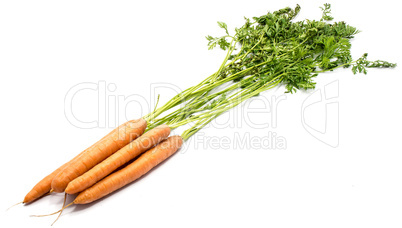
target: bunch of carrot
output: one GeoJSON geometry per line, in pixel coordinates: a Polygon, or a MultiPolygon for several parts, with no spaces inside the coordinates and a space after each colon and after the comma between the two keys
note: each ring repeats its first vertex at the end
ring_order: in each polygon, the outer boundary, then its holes
{"type": "Polygon", "coordinates": [[[68,194],[78,194],[73,202],[62,209],[73,204],[86,204],[101,198],[139,178],[179,149],[182,143],[220,115],[245,101],[279,85],[285,86],[288,92],[292,93],[299,89],[314,89],[315,83],[312,79],[321,73],[343,67],[352,67],[352,71],[366,73],[366,68],[389,68],[397,65],[383,61],[368,61],[366,55],[354,61],[351,57],[349,40],[357,33],[357,29],[343,23],[329,24],[330,4],[325,4],[323,8],[323,16],[320,21],[310,20],[299,22],[292,21],[300,10],[299,5],[294,9],[286,8],[258,17],[253,18],[253,22],[246,18],[245,24],[236,30],[236,35],[229,35],[226,24],[222,22],[217,23],[225,30],[226,35],[215,38],[208,35],[209,47],[214,48],[217,44],[228,53],[217,71],[199,83],[179,93],[162,106],[154,110],[140,119],[126,122],[87,149],[40,181],[26,196],[23,203],[29,203],[51,192],[64,192],[68,194]],[[181,136],[170,136],[171,130],[192,122],[192,126],[183,132],[181,136]],[[225,39],[231,39],[230,43],[225,39]]]}
{"type": "Polygon", "coordinates": [[[170,127],[164,124],[158,126],[145,132],[148,123],[143,119],[139,119],[126,122],[115,129],[97,142],[57,169],[37,183],[30,192],[24,198],[23,203],[30,203],[43,196],[52,192],[64,192],[67,194],[78,194],[74,201],[70,204],[86,204],[95,201],[132,182],[140,177],[167,158],[173,154],[181,147],[183,140],[181,136],[169,136],[171,132],[170,127]],[[118,167],[124,167],[117,171],[118,167]]]}

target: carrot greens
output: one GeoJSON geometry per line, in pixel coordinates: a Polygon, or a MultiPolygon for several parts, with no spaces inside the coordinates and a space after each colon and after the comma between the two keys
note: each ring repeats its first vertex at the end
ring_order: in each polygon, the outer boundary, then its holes
{"type": "Polygon", "coordinates": [[[344,22],[329,23],[332,19],[330,3],[321,7],[323,17],[319,20],[312,20],[294,21],[300,10],[299,4],[293,9],[289,7],[251,19],[246,18],[243,26],[235,29],[234,35],[230,35],[227,25],[222,22],[218,22],[218,26],[224,30],[224,35],[219,37],[207,36],[208,48],[213,49],[218,47],[227,52],[226,56],[218,70],[200,83],[181,92],[164,105],[144,117],[149,123],[149,129],[161,124],[167,124],[173,128],[192,122],[196,123],[182,134],[183,138],[187,139],[192,135],[218,116],[246,100],[279,85],[286,87],[286,93],[294,93],[298,90],[307,90],[315,88],[314,78],[319,74],[342,67],[347,68],[351,67],[353,73],[367,73],[367,68],[391,68],[397,65],[383,60],[369,61],[366,54],[356,60],[352,60],[350,40],[360,31],[344,22]],[[161,117],[158,116],[177,106],[181,106],[174,111],[161,117]]]}

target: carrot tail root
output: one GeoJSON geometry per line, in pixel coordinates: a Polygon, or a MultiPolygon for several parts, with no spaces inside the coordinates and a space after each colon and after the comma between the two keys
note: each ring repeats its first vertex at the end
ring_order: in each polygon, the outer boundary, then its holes
{"type": "Polygon", "coordinates": [[[59,210],[55,212],[49,214],[41,215],[30,215],[30,217],[44,217],[54,215],[61,212],[68,207],[74,204],[74,202],[70,202],[72,203],[68,204],[59,210]]]}
{"type": "Polygon", "coordinates": [[[7,211],[13,207],[23,203],[23,201],[19,202],[7,208],[6,211],[7,211]]]}
{"type": "Polygon", "coordinates": [[[53,225],[54,224],[55,224],[57,220],[58,220],[62,213],[64,209],[63,208],[65,208],[66,201],[67,197],[67,193],[64,194],[64,199],[63,203],[62,208],[60,211],[59,214],[55,220],[51,225],[52,227],[53,225]]]}

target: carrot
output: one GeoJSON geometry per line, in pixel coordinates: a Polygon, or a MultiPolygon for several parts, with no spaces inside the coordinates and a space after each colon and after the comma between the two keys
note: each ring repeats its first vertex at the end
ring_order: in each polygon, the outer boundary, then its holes
{"type": "Polygon", "coordinates": [[[157,144],[168,137],[170,133],[170,127],[166,125],[160,125],[149,131],[144,134],[109,157],[97,165],[87,172],[80,176],[70,182],[65,190],[66,193],[70,194],[74,194],[82,191],[86,189],[94,184],[118,168],[128,162],[157,144]]]}
{"type": "MultiPolygon", "coordinates": [[[[59,174],[62,171],[69,165],[74,161],[80,157],[87,150],[85,150],[79,154],[68,162],[64,164],[58,168],[50,174],[37,183],[27,194],[22,202],[23,203],[25,204],[30,203],[43,196],[46,194],[50,193],[54,190],[51,188],[51,184],[55,176],[59,174]]],[[[119,127],[123,127],[123,124],[122,126],[119,127]]],[[[107,134],[110,135],[111,133],[107,134]]]]}
{"type": "Polygon", "coordinates": [[[27,194],[22,202],[23,203],[25,204],[30,203],[46,194],[50,193],[54,190],[51,189],[51,184],[54,177],[67,167],[72,162],[80,157],[85,151],[83,151],[75,157],[68,162],[64,164],[58,168],[50,174],[37,183],[27,194]]]}
{"type": "Polygon", "coordinates": [[[51,184],[51,188],[56,192],[63,192],[67,186],[70,181],[81,175],[109,156],[117,151],[138,137],[144,132],[147,125],[146,120],[140,119],[136,120],[129,121],[115,129],[92,146],[85,150],[79,158],[73,161],[64,169],[56,175],[53,179],[51,184]]]}
{"type": "Polygon", "coordinates": [[[133,162],[127,166],[120,170],[108,176],[91,187],[85,190],[78,195],[73,202],[76,204],[86,204],[94,201],[101,198],[126,185],[134,181],[149,171],[154,167],[166,159],[177,151],[181,146],[184,140],[179,136],[172,136],[167,139],[153,148],[149,150],[138,158],[133,162]]]}
{"type": "Polygon", "coordinates": [[[69,163],[65,163],[65,164],[61,166],[50,174],[37,183],[28,193],[25,197],[23,201],[22,201],[24,204],[32,202],[37,199],[43,196],[51,191],[51,183],[54,177],[61,171],[65,168],[66,168],[69,163]]]}
{"type": "Polygon", "coordinates": [[[80,193],[74,200],[74,201],[64,207],[60,210],[48,215],[35,215],[38,217],[47,216],[62,212],[66,208],[74,204],[86,204],[97,200],[109,194],[134,181],[148,172],[153,168],[172,155],[181,147],[183,140],[181,136],[171,136],[153,148],[147,151],[134,161],[125,167],[111,174],[94,185],[80,193]]]}
{"type": "MultiPolygon", "coordinates": [[[[86,150],[85,150],[72,159],[68,162],[64,164],[47,176],[37,183],[25,197],[22,203],[26,204],[27,203],[33,202],[35,200],[52,191],[51,187],[52,181],[56,176],[70,164],[77,159],[88,150],[96,146],[97,144],[96,142],[95,144],[86,150]]],[[[113,134],[117,131],[125,132],[129,132],[133,130],[133,125],[136,121],[131,120],[121,125],[117,128],[112,131],[102,138],[98,143],[102,140],[108,137],[113,134]]]]}
{"type": "Polygon", "coordinates": [[[79,194],[72,202],[61,209],[53,213],[45,215],[31,215],[35,217],[41,217],[53,215],[59,213],[59,215],[52,224],[53,225],[60,216],[64,209],[74,204],[87,204],[99,199],[107,195],[136,180],[176,152],[181,147],[183,140],[181,136],[172,136],[146,152],[134,161],[125,167],[113,173],[79,194]]]}

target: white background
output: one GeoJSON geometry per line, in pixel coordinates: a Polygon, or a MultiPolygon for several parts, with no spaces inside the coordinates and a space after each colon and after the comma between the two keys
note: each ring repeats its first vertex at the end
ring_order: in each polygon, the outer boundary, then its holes
{"type": "MultiPolygon", "coordinates": [[[[400,136],[402,112],[400,108],[401,67],[391,70],[369,69],[368,75],[353,75],[349,69],[318,75],[316,90],[288,95],[276,107],[276,120],[272,121],[272,112],[259,113],[250,118],[257,123],[268,123],[269,127],[257,128],[247,123],[247,118],[241,116],[252,106],[244,106],[219,118],[221,125],[204,129],[187,142],[181,151],[140,180],[101,200],[85,206],[73,206],[65,211],[55,226],[62,227],[112,226],[117,227],[320,227],[402,227],[402,176],[400,136]],[[253,145],[244,148],[236,147],[235,134],[262,140],[269,132],[286,141],[286,148],[282,149],[253,145]],[[326,120],[325,105],[317,105],[306,111],[302,120],[303,102],[316,91],[324,92],[325,86],[331,84],[330,92],[336,95],[326,120]],[[337,127],[327,131],[332,147],[307,131],[303,121],[317,130],[325,128],[325,120],[338,121],[337,127]],[[228,147],[221,148],[215,144],[204,141],[212,137],[232,139],[228,147]]],[[[19,205],[7,211],[8,207],[22,200],[26,193],[43,177],[113,129],[113,123],[138,118],[150,110],[139,110],[139,104],[132,102],[119,109],[113,104],[113,99],[140,97],[151,103],[152,95],[151,86],[165,83],[184,89],[200,81],[217,69],[225,53],[218,50],[207,51],[205,35],[222,35],[215,21],[225,21],[231,30],[242,25],[244,16],[253,17],[288,6],[295,7],[296,1],[145,1],[0,1],[0,118],[1,158],[0,227],[48,227],[56,217],[33,218],[28,215],[53,212],[61,207],[63,194],[54,194],[27,206],[19,205]],[[107,95],[112,99],[105,108],[113,114],[105,114],[100,123],[112,123],[88,129],[73,125],[65,115],[65,98],[71,88],[82,83],[94,86],[100,82],[110,86],[107,95]]],[[[368,51],[370,60],[384,59],[401,64],[400,21],[400,10],[395,1],[334,1],[331,8],[336,21],[345,21],[363,31],[352,40],[354,59],[368,51]]],[[[81,121],[96,121],[99,116],[97,91],[86,90],[77,94],[72,103],[73,112],[81,121]]],[[[320,18],[322,1],[298,2],[303,7],[297,20],[320,18]]],[[[284,93],[282,88],[262,94],[268,101],[284,93]]],[[[175,93],[161,89],[161,103],[165,102],[175,93]]]]}

